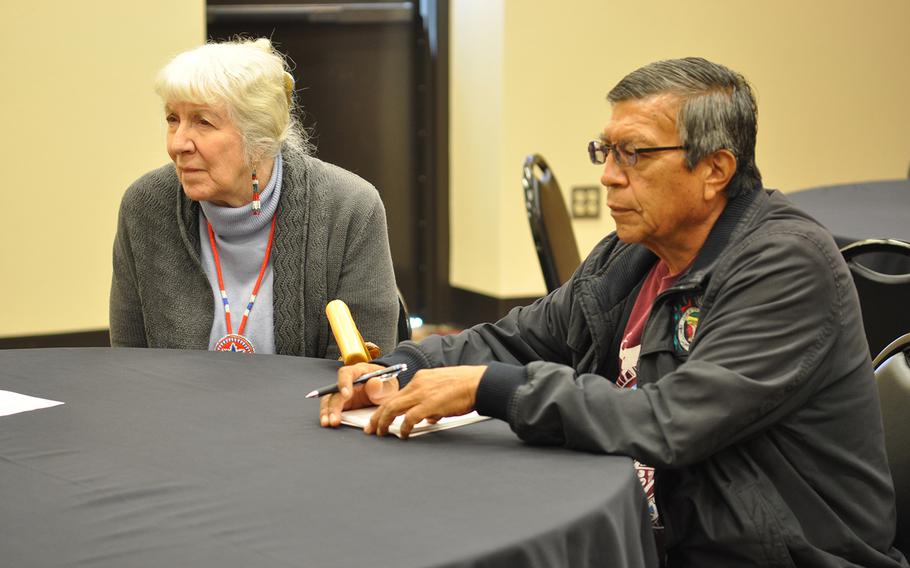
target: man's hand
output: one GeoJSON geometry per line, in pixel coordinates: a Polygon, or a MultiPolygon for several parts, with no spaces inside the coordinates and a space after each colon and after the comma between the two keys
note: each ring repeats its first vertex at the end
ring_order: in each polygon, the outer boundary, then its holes
{"type": "Polygon", "coordinates": [[[354,365],[341,367],[338,372],[338,393],[325,396],[320,400],[320,424],[324,427],[338,427],[341,423],[341,411],[345,409],[360,408],[380,404],[398,391],[398,382],[396,378],[386,381],[379,379],[371,379],[362,385],[352,385],[353,381],[362,375],[384,367],[370,363],[359,363],[354,365]]]}
{"type": "Polygon", "coordinates": [[[385,400],[372,416],[370,422],[364,430],[366,434],[386,435],[393,420],[404,413],[405,417],[400,429],[402,438],[407,438],[415,425],[424,419],[434,422],[446,416],[457,416],[469,413],[475,408],[476,392],[486,366],[461,366],[420,370],[405,388],[385,400]]]}

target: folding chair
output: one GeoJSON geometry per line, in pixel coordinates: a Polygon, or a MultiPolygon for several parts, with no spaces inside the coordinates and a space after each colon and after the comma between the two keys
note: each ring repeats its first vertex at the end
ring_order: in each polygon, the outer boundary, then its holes
{"type": "Polygon", "coordinates": [[[853,277],[861,305],[864,326],[871,355],[878,353],[895,338],[910,331],[910,267],[910,243],[891,239],[867,239],[849,244],[841,249],[853,277]],[[881,272],[886,268],[906,271],[902,274],[881,272]]]}
{"type": "Polygon", "coordinates": [[[897,530],[894,546],[905,553],[910,552],[910,431],[906,426],[906,416],[910,407],[910,332],[889,344],[875,359],[873,363],[883,417],[886,450],[895,487],[897,511],[897,530]]]}
{"type": "Polygon", "coordinates": [[[547,290],[551,292],[567,281],[579,265],[581,261],[571,222],[558,182],[543,157],[536,153],[527,157],[524,163],[522,182],[526,211],[547,290]]]}

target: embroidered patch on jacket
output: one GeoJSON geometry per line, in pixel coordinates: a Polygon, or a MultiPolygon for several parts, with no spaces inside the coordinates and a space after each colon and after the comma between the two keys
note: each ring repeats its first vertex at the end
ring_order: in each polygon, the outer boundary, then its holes
{"type": "Polygon", "coordinates": [[[701,308],[696,299],[689,298],[684,304],[677,307],[674,311],[673,318],[675,327],[674,342],[674,348],[679,352],[688,352],[698,326],[701,315],[701,308]]]}

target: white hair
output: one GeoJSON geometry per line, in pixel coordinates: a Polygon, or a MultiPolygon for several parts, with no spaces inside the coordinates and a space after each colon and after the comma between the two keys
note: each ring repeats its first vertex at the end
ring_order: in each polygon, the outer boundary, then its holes
{"type": "Polygon", "coordinates": [[[278,155],[282,146],[305,152],[309,151],[307,136],[296,117],[294,81],[284,57],[274,49],[269,38],[261,38],[253,40],[243,39],[207,44],[179,54],[159,72],[155,84],[155,90],[165,103],[184,102],[226,107],[229,116],[241,133],[247,160],[251,162],[278,155]]]}

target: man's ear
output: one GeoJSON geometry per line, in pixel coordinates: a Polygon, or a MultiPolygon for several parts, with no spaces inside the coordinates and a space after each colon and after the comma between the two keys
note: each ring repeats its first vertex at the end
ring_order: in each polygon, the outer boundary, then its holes
{"type": "Polygon", "coordinates": [[[704,169],[705,192],[704,196],[706,200],[712,200],[727,187],[737,168],[737,161],[735,156],[729,150],[721,149],[705,157],[702,161],[704,169]]]}

